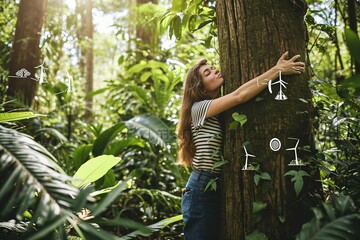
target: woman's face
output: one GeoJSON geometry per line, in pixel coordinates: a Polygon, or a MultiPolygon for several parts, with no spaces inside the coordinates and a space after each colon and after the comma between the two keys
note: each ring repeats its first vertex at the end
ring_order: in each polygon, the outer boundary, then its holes
{"type": "Polygon", "coordinates": [[[214,94],[218,95],[219,89],[222,85],[224,83],[224,79],[220,72],[214,67],[213,67],[209,65],[204,65],[200,67],[199,72],[202,78],[202,81],[205,89],[210,96],[213,96],[214,94]]]}

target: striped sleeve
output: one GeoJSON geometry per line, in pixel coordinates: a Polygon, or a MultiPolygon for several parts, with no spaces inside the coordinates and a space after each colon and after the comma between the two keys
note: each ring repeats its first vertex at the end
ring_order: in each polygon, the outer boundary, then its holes
{"type": "Polygon", "coordinates": [[[197,128],[203,125],[204,124],[206,115],[211,102],[213,101],[211,100],[203,100],[205,101],[195,102],[193,105],[191,110],[191,114],[193,126],[195,128],[197,128]]]}

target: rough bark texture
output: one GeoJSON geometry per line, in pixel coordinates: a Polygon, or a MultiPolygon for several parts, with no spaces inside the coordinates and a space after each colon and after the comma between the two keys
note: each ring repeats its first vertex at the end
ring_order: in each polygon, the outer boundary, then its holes
{"type": "MultiPolygon", "coordinates": [[[[283,76],[282,79],[288,83],[283,90],[288,99],[281,101],[274,99],[279,90],[277,84],[271,95],[266,89],[259,95],[262,99],[252,100],[231,110],[224,114],[225,141],[224,148],[225,159],[229,161],[224,170],[223,181],[223,214],[221,222],[222,228],[222,239],[245,239],[245,236],[257,230],[263,233],[270,239],[278,240],[292,239],[299,230],[302,223],[308,219],[304,205],[308,204],[309,196],[317,187],[314,180],[318,175],[318,171],[311,169],[311,163],[306,167],[291,167],[287,165],[294,159],[294,151],[286,151],[285,149],[295,147],[296,141],[288,138],[296,138],[300,140],[297,150],[300,158],[304,161],[310,160],[310,153],[300,149],[305,146],[312,146],[311,121],[312,110],[311,103],[311,94],[307,81],[309,77],[307,73],[300,76],[283,76]],[[257,159],[249,158],[250,163],[256,161],[260,163],[260,171],[270,173],[271,181],[261,180],[257,187],[254,182],[255,171],[242,171],[245,161],[245,154],[242,144],[247,141],[251,143],[247,148],[249,153],[255,155],[257,159]],[[288,170],[301,170],[311,173],[314,178],[305,177],[304,187],[299,196],[295,195],[294,186],[289,176],[283,176],[288,170]],[[231,116],[234,111],[245,114],[249,120],[244,126],[234,131],[229,131],[229,124],[233,121],[231,116]],[[267,204],[266,209],[260,212],[261,218],[259,222],[256,217],[252,212],[254,202],[263,202],[267,204]],[[269,145],[271,138],[278,138],[283,146],[276,152],[270,149],[269,145]]],[[[276,1],[266,0],[218,0],[216,7],[220,54],[221,70],[225,78],[225,93],[232,91],[242,84],[264,72],[275,65],[281,54],[288,50],[290,56],[301,54],[301,61],[305,61],[306,28],[303,18],[307,8],[305,0],[280,0],[276,1]]]]}
{"type": "Polygon", "coordinates": [[[7,92],[8,98],[14,98],[23,102],[31,108],[38,84],[33,78],[35,79],[35,74],[36,70],[35,67],[40,65],[40,50],[39,46],[42,28],[47,7],[47,0],[22,0],[19,6],[19,10],[18,14],[12,52],[10,61],[8,87],[8,91],[7,92]],[[15,77],[17,71],[21,70],[23,68],[32,74],[24,78],[15,77]]]}

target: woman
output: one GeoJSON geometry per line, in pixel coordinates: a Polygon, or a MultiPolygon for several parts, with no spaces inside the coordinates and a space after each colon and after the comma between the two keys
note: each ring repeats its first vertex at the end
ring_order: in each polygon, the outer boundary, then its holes
{"type": "Polygon", "coordinates": [[[180,117],[177,131],[179,144],[179,163],[185,166],[191,166],[193,169],[183,193],[181,206],[182,210],[184,224],[184,235],[186,240],[218,240],[217,234],[219,227],[219,191],[212,191],[205,189],[210,180],[218,178],[221,170],[213,167],[215,163],[221,160],[222,132],[217,115],[237,105],[245,102],[253,98],[264,89],[265,89],[269,80],[274,80],[279,77],[279,71],[282,75],[301,74],[305,69],[305,63],[296,61],[301,55],[297,55],[286,61],[289,52],[285,52],[280,58],[275,66],[259,76],[247,82],[234,91],[221,97],[220,93],[221,87],[224,83],[224,79],[220,72],[212,66],[208,65],[206,60],[202,60],[192,67],[188,72],[185,80],[183,100],[180,112],[180,117]]]}

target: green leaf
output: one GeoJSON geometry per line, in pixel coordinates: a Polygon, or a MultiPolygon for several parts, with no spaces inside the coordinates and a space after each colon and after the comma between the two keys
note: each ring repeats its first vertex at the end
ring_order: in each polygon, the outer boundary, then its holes
{"type": "MultiPolygon", "coordinates": [[[[74,206],[91,199],[84,195],[80,196],[81,191],[68,183],[72,180],[57,164],[57,161],[52,154],[26,134],[20,133],[14,130],[0,126],[0,174],[3,180],[0,185],[0,200],[3,208],[0,214],[0,219],[15,219],[15,227],[19,226],[18,222],[23,222],[23,216],[25,211],[31,212],[31,218],[27,223],[29,229],[35,227],[37,231],[35,236],[44,236],[56,229],[60,231],[65,231],[64,221],[70,212],[74,211],[74,206]]],[[[51,237],[47,236],[33,239],[51,239],[51,237]]],[[[32,236],[25,238],[30,240],[32,236]]]]}
{"type": "Polygon", "coordinates": [[[239,123],[236,121],[234,121],[230,123],[229,128],[230,132],[232,130],[236,130],[237,127],[239,123]]]}
{"type": "Polygon", "coordinates": [[[96,216],[105,211],[108,206],[118,197],[120,193],[126,189],[127,189],[128,185],[128,182],[131,178],[132,177],[130,173],[129,177],[122,182],[105,197],[93,210],[92,213],[93,216],[96,216]]]}
{"type": "Polygon", "coordinates": [[[174,34],[177,40],[181,39],[182,31],[182,25],[180,16],[176,15],[173,20],[173,23],[172,23],[174,31],[174,34]]]}
{"type": "Polygon", "coordinates": [[[211,46],[211,41],[213,37],[214,36],[211,36],[207,37],[204,41],[204,45],[206,48],[210,48],[211,46]]]}
{"type": "Polygon", "coordinates": [[[90,183],[94,182],[102,177],[114,166],[118,163],[120,162],[120,158],[115,157],[111,155],[102,155],[95,158],[91,159],[82,165],[81,166],[74,175],[75,180],[72,182],[74,186],[80,187],[84,187],[90,183]]]}
{"type": "Polygon", "coordinates": [[[360,87],[360,74],[356,74],[358,75],[354,75],[346,79],[342,82],[341,81],[340,87],[342,88],[346,88],[344,89],[350,88],[359,89],[360,87]]]}
{"type": "Polygon", "coordinates": [[[183,218],[183,216],[181,214],[176,216],[164,219],[157,223],[147,226],[151,231],[152,233],[145,233],[138,230],[122,237],[121,236],[121,240],[130,240],[135,238],[139,236],[149,237],[153,232],[157,232],[163,229],[167,226],[174,223],[181,221],[183,218]]]}
{"type": "Polygon", "coordinates": [[[303,183],[303,178],[298,176],[293,178],[295,182],[294,184],[294,188],[297,196],[298,196],[303,187],[304,181],[303,183]]]}
{"type": "Polygon", "coordinates": [[[282,223],[284,223],[286,219],[285,216],[278,216],[279,221],[282,223]]]}
{"type": "Polygon", "coordinates": [[[303,176],[311,176],[308,173],[302,170],[296,171],[297,170],[292,170],[285,173],[284,176],[292,176],[294,177],[290,180],[293,182],[294,182],[294,188],[297,196],[301,191],[303,187],[303,176]]]}
{"type": "Polygon", "coordinates": [[[152,72],[145,72],[141,75],[140,80],[141,82],[145,82],[146,81],[152,76],[152,72]]]}
{"type": "Polygon", "coordinates": [[[228,163],[228,161],[218,161],[214,163],[212,168],[215,169],[220,167],[228,163]]]}
{"type": "Polygon", "coordinates": [[[296,170],[291,170],[287,172],[283,175],[286,176],[294,176],[298,173],[297,172],[296,170]]]}
{"type": "Polygon", "coordinates": [[[132,74],[139,73],[145,69],[147,68],[151,68],[151,66],[143,61],[143,62],[134,65],[128,69],[127,73],[131,75],[132,74]]]}
{"type": "Polygon", "coordinates": [[[107,91],[108,89],[109,91],[108,87],[104,87],[106,88],[102,88],[95,91],[89,92],[91,93],[86,94],[85,99],[90,99],[95,96],[103,93],[107,91]]]}
{"type": "Polygon", "coordinates": [[[127,151],[125,150],[131,147],[144,148],[145,146],[144,140],[130,136],[129,136],[125,139],[124,139],[112,142],[108,147],[108,149],[106,152],[106,154],[112,155],[116,156],[123,152],[127,151]]]}
{"type": "Polygon", "coordinates": [[[200,23],[197,29],[198,30],[199,30],[208,24],[213,22],[213,20],[207,20],[205,21],[200,23]]]}
{"type": "Polygon", "coordinates": [[[266,180],[271,180],[271,176],[266,172],[262,172],[261,175],[261,179],[266,180]]]}
{"type": "Polygon", "coordinates": [[[43,116],[47,116],[45,115],[39,114],[35,114],[32,112],[12,112],[10,113],[0,113],[0,122],[5,122],[16,121],[20,120],[33,118],[43,116]]]}
{"type": "Polygon", "coordinates": [[[208,183],[205,188],[205,192],[206,191],[210,188],[210,190],[212,190],[216,191],[217,187],[217,182],[216,182],[218,178],[213,178],[215,179],[211,179],[208,183]]]}
{"type": "Polygon", "coordinates": [[[189,19],[188,26],[189,31],[193,33],[196,29],[196,23],[197,15],[191,15],[189,19]]]}
{"type": "Polygon", "coordinates": [[[252,212],[253,214],[258,213],[267,207],[267,204],[263,202],[253,202],[253,208],[252,212]]]}
{"type": "Polygon", "coordinates": [[[250,234],[245,236],[245,240],[266,240],[268,239],[265,234],[260,232],[257,230],[256,230],[250,234]]]}
{"type": "Polygon", "coordinates": [[[232,115],[232,118],[236,121],[240,123],[242,127],[247,121],[247,116],[243,114],[240,114],[236,112],[235,111],[232,115]]]}
{"type": "Polygon", "coordinates": [[[106,130],[98,136],[94,143],[92,151],[93,156],[96,157],[104,153],[104,152],[108,145],[118,134],[120,132],[126,127],[124,123],[119,123],[106,130]]]}
{"type": "Polygon", "coordinates": [[[79,147],[74,150],[73,155],[74,163],[74,167],[76,170],[85,162],[90,158],[90,154],[92,149],[92,145],[90,144],[86,145],[84,145],[79,147]]]}
{"type": "Polygon", "coordinates": [[[175,12],[181,12],[185,10],[187,6],[187,1],[181,0],[174,0],[172,1],[172,5],[171,9],[175,12]]]}
{"type": "Polygon", "coordinates": [[[359,38],[355,32],[349,29],[345,29],[345,41],[349,49],[350,53],[355,59],[359,64],[360,62],[360,42],[359,38]]]}
{"type": "Polygon", "coordinates": [[[310,222],[304,224],[300,232],[296,238],[297,240],[320,239],[337,239],[341,240],[352,239],[360,239],[360,215],[356,213],[356,208],[352,199],[348,196],[341,195],[339,196],[333,196],[331,202],[327,203],[323,203],[322,206],[313,208],[314,216],[310,222]]]}
{"type": "Polygon", "coordinates": [[[148,114],[142,114],[131,119],[125,122],[126,126],[135,134],[142,137],[155,144],[155,145],[159,145],[165,148],[167,143],[172,143],[175,138],[173,134],[168,127],[161,119],[154,115],[148,114]]]}
{"type": "MultiPolygon", "coordinates": [[[[117,184],[111,187],[106,188],[96,191],[93,192],[89,195],[92,196],[93,196],[93,197],[108,193],[112,191],[116,188],[121,184],[123,183],[123,181],[119,181],[117,184]]],[[[133,181],[134,180],[131,179],[127,180],[126,185],[124,189],[126,189],[130,188],[133,181]]]]}
{"type": "Polygon", "coordinates": [[[255,174],[254,177],[254,181],[256,186],[257,186],[261,178],[261,175],[257,174],[255,174]]]}

